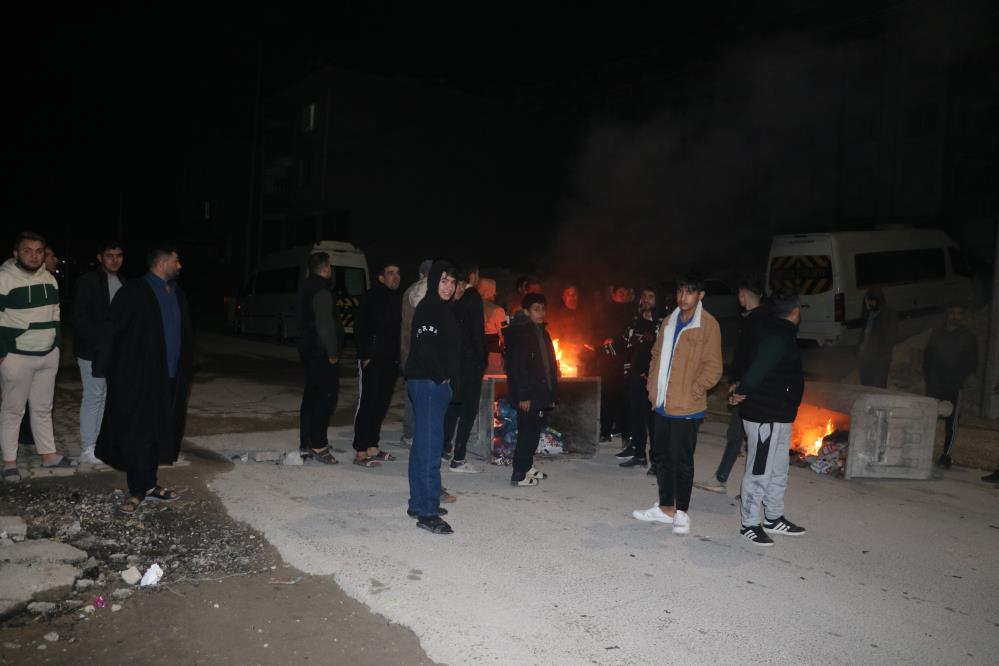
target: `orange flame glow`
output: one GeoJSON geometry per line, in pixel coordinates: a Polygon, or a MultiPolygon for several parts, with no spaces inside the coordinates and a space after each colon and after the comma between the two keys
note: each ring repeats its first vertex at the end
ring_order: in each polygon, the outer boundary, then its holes
{"type": "Polygon", "coordinates": [[[568,349],[560,348],[559,339],[552,339],[556,360],[559,366],[561,377],[574,377],[578,376],[578,362],[574,354],[570,353],[568,349]]]}
{"type": "Polygon", "coordinates": [[[847,427],[849,420],[847,416],[833,411],[806,404],[802,404],[799,409],[797,417],[792,427],[792,439],[791,448],[797,451],[804,456],[814,456],[819,455],[825,438],[837,430],[847,427]]]}

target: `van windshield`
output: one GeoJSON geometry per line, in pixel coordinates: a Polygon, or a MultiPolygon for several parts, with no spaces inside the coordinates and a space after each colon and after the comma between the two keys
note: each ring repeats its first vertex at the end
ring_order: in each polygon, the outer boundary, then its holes
{"type": "Polygon", "coordinates": [[[788,290],[805,295],[822,294],[832,289],[833,281],[831,256],[825,255],[793,255],[772,257],[770,267],[770,286],[772,291],[788,290]]]}

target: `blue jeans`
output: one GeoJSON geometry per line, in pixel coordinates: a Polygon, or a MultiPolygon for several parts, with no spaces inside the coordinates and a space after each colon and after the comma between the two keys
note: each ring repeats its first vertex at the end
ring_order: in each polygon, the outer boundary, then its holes
{"type": "Polygon", "coordinates": [[[408,470],[410,489],[409,509],[422,517],[436,517],[439,505],[441,484],[440,473],[440,462],[444,441],[444,417],[452,395],[450,384],[438,384],[428,379],[413,379],[407,381],[407,391],[415,413],[415,430],[408,470]]]}

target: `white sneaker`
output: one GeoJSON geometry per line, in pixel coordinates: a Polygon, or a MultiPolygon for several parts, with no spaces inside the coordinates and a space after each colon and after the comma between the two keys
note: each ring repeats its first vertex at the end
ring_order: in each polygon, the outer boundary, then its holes
{"type": "Polygon", "coordinates": [[[412,448],[413,441],[412,438],[404,437],[406,436],[401,436],[399,441],[399,445],[401,448],[410,449],[412,448]]]}
{"type": "Polygon", "coordinates": [[[674,518],[663,512],[659,507],[658,502],[648,509],[644,510],[637,510],[632,513],[633,517],[639,520],[647,522],[660,522],[666,524],[674,524],[674,518]]]}
{"type": "Polygon", "coordinates": [[[94,448],[85,448],[76,459],[78,463],[89,464],[103,464],[103,462],[94,455],[94,448]]]}
{"type": "Polygon", "coordinates": [[[480,473],[479,469],[472,466],[465,461],[454,461],[452,460],[448,467],[449,472],[475,474],[480,473]]]}
{"type": "Polygon", "coordinates": [[[690,520],[689,515],[685,512],[677,509],[673,521],[673,526],[672,533],[680,535],[687,535],[690,531],[690,520]]]}
{"type": "Polygon", "coordinates": [[[528,477],[537,479],[539,481],[544,480],[548,478],[548,474],[540,471],[532,467],[526,474],[528,477]]]}

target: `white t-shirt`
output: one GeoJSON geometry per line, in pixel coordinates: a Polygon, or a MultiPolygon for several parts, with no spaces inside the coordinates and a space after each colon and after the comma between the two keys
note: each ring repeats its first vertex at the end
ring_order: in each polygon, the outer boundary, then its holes
{"type": "Polygon", "coordinates": [[[108,274],[108,285],[110,298],[112,301],[117,291],[122,287],[122,283],[119,277],[115,274],[108,274]]]}

